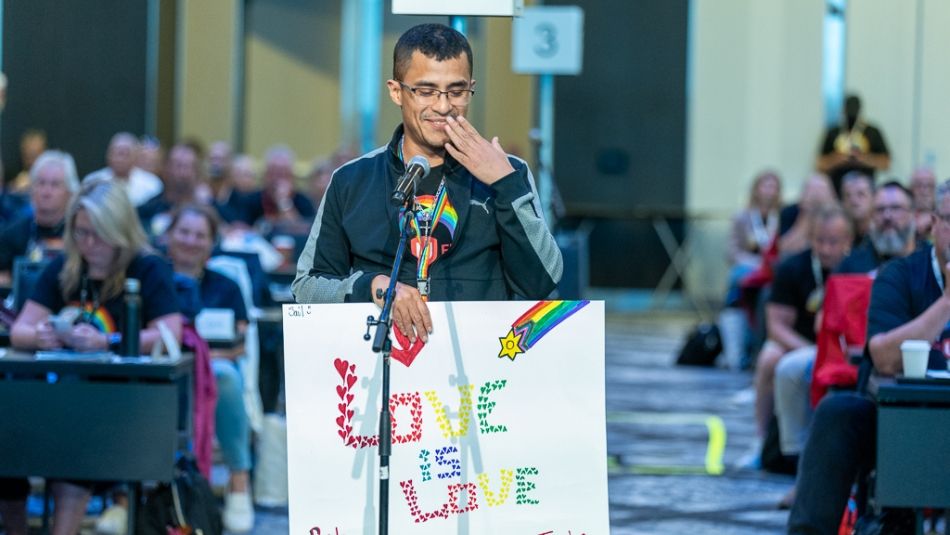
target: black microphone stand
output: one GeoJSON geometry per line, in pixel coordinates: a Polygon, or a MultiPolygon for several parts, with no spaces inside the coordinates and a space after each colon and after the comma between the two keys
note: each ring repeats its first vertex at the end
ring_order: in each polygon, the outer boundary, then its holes
{"type": "Polygon", "coordinates": [[[378,320],[371,316],[367,317],[367,330],[363,340],[370,340],[369,328],[375,325],[376,329],[371,350],[376,353],[382,353],[383,361],[382,390],[382,402],[380,411],[378,455],[380,459],[379,476],[379,508],[378,535],[388,535],[389,483],[389,459],[391,455],[391,414],[389,408],[390,386],[390,365],[391,345],[390,332],[392,324],[391,312],[395,295],[395,288],[406,248],[407,241],[411,231],[411,222],[415,217],[415,211],[411,208],[413,196],[408,195],[401,227],[400,238],[382,308],[378,320]]]}

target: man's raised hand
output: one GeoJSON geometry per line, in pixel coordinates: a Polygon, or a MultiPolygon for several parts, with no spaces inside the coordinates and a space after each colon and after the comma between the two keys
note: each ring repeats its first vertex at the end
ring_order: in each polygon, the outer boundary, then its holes
{"type": "Polygon", "coordinates": [[[462,116],[455,117],[448,116],[445,130],[450,139],[445,145],[447,152],[457,161],[467,169],[481,182],[490,185],[514,171],[505,152],[495,136],[490,142],[481,136],[471,124],[462,116]]]}

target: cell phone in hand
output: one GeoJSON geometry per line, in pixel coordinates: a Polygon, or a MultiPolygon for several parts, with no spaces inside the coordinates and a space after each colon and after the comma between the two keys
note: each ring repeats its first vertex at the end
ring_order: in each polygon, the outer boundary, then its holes
{"type": "Polygon", "coordinates": [[[59,314],[50,316],[49,320],[54,329],[57,334],[61,338],[70,334],[75,323],[79,316],[79,310],[73,307],[69,307],[60,311],[59,314]]]}

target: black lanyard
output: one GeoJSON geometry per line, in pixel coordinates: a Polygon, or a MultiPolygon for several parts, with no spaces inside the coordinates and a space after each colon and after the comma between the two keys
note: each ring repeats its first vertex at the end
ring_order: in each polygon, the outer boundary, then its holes
{"type": "Polygon", "coordinates": [[[86,274],[82,274],[82,278],[80,294],[80,305],[81,311],[80,322],[89,324],[93,324],[93,317],[99,309],[100,305],[100,291],[93,287],[86,274]],[[92,296],[92,309],[88,308],[90,293],[92,296]]]}

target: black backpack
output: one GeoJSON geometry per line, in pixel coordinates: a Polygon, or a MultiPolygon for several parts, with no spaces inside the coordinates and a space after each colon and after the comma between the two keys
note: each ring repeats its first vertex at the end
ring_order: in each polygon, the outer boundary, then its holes
{"type": "Polygon", "coordinates": [[[723,350],[721,334],[717,325],[709,323],[700,323],[689,334],[683,347],[680,352],[676,362],[678,365],[701,366],[713,366],[717,357],[723,350]]]}
{"type": "Polygon", "coordinates": [[[181,457],[176,464],[176,475],[171,484],[163,483],[148,494],[145,504],[140,511],[136,520],[137,533],[147,535],[222,535],[223,526],[218,502],[209,484],[199,471],[194,460],[188,457],[181,457]]]}

